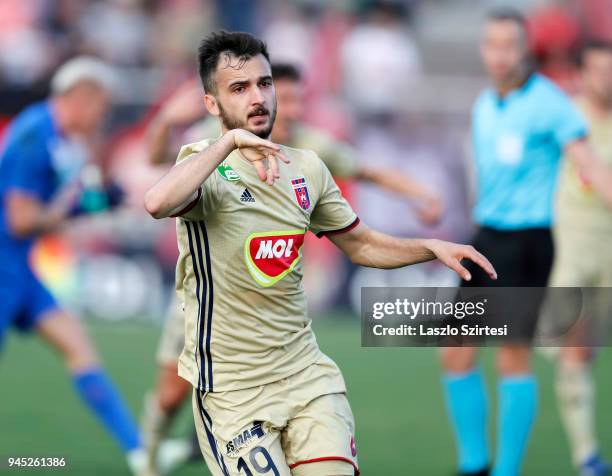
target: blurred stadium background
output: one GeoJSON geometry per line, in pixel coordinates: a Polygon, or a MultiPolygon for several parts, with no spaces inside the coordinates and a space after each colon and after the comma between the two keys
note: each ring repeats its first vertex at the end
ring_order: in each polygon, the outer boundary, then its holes
{"type": "MultiPolygon", "coordinates": [[[[503,2],[481,0],[331,1],[217,0],[0,0],[0,136],[10,118],[30,103],[46,97],[52,72],[64,59],[84,52],[105,58],[119,69],[122,88],[100,142],[106,170],[127,192],[127,204],[115,213],[81,219],[63,233],[41,239],[32,258],[41,276],[63,303],[85,318],[113,376],[138,415],[144,393],[153,383],[155,347],[173,286],[176,245],[173,220],[152,221],[141,206],[144,192],[165,170],[148,164],[145,132],[151,118],[174,90],[195,75],[194,50],[202,36],[220,27],[253,32],[267,40],[273,61],[297,63],[305,74],[308,96],[307,121],[354,145],[359,161],[402,169],[440,194],[445,207],[442,221],[428,228],[418,221],[408,203],[367,185],[341,184],[363,220],[375,228],[401,236],[422,236],[467,241],[471,235],[469,119],[470,105],[486,81],[478,59],[477,42],[481,23],[488,9],[503,2]]],[[[336,360],[345,374],[357,423],[357,438],[363,475],[387,475],[420,474],[451,474],[455,456],[439,383],[440,374],[435,349],[361,349],[357,313],[361,285],[455,285],[454,277],[433,263],[391,272],[352,269],[327,242],[311,241],[306,257],[306,283],[319,340],[324,350],[336,360]]],[[[70,465],[66,475],[128,474],[114,446],[71,393],[61,365],[39,342],[12,334],[0,360],[0,456],[66,455],[70,465]]],[[[585,37],[612,38],[612,0],[515,0],[507,3],[523,8],[531,21],[533,50],[541,69],[569,92],[577,92],[575,54],[585,37]]],[[[536,370],[541,379],[541,407],[524,474],[571,475],[569,455],[552,393],[552,366],[536,357],[536,370]]],[[[611,379],[612,357],[606,348],[598,362],[600,435],[605,454],[612,445],[611,379]]],[[[180,470],[177,474],[207,474],[203,463],[180,470]]],[[[176,432],[187,433],[191,416],[188,408],[176,432]]],[[[486,359],[490,386],[494,385],[490,359],[486,359]]]]}

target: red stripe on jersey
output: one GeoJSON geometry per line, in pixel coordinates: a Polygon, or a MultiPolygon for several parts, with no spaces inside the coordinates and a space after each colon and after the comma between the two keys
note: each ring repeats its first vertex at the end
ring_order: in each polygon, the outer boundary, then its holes
{"type": "Polygon", "coordinates": [[[193,209],[197,204],[201,198],[202,196],[202,191],[199,187],[198,192],[196,198],[185,207],[175,214],[171,215],[171,217],[179,217],[187,213],[193,209]]]}
{"type": "Polygon", "coordinates": [[[360,222],[360,219],[357,217],[352,223],[345,227],[336,230],[322,231],[315,235],[319,238],[326,236],[338,234],[343,233],[350,231],[356,227],[360,222]]]}

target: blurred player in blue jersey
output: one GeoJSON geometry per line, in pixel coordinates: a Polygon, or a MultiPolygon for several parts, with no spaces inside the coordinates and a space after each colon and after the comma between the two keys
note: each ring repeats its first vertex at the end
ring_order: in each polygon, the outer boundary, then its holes
{"type": "MultiPolygon", "coordinates": [[[[585,179],[590,181],[596,193],[605,186],[595,172],[601,163],[593,155],[586,141],[587,125],[568,97],[552,83],[531,69],[528,60],[526,22],[519,12],[511,10],[501,10],[492,14],[486,23],[481,44],[481,53],[486,71],[493,83],[493,88],[485,90],[476,101],[473,112],[473,138],[478,186],[474,217],[479,228],[473,245],[489,258],[500,276],[494,286],[546,286],[553,259],[553,243],[550,230],[553,211],[553,198],[560,161],[564,152],[585,179]]],[[[499,371],[497,445],[492,472],[493,476],[518,476],[537,407],[537,386],[530,369],[530,350],[528,342],[505,344],[497,351],[497,366],[499,371]]],[[[476,352],[474,348],[445,348],[441,354],[446,373],[444,383],[447,405],[457,441],[459,460],[459,473],[463,475],[488,475],[491,461],[487,441],[487,408],[483,379],[475,364],[476,352]]],[[[472,275],[471,286],[488,286],[492,283],[475,268],[467,265],[472,275]]]]}
{"type": "Polygon", "coordinates": [[[83,211],[83,199],[92,195],[84,190],[79,179],[90,155],[88,145],[104,118],[109,105],[113,76],[109,67],[96,59],[81,57],[69,61],[58,70],[52,81],[52,95],[49,100],[32,105],[17,116],[9,126],[0,154],[0,288],[0,347],[7,330],[12,327],[25,332],[35,331],[63,356],[77,393],[121,447],[133,472],[139,475],[145,474],[146,457],[142,448],[138,429],[124,401],[101,366],[93,345],[80,321],[74,316],[62,309],[34,273],[29,262],[29,253],[36,238],[42,234],[55,230],[76,214],[83,211]]]}

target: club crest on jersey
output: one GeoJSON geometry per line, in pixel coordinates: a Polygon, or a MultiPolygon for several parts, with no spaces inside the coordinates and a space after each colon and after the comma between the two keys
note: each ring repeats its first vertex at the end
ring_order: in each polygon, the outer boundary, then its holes
{"type": "Polygon", "coordinates": [[[230,441],[226,443],[226,450],[227,456],[236,456],[240,451],[242,449],[250,446],[265,436],[267,432],[262,426],[262,421],[254,421],[251,427],[247,427],[241,432],[234,436],[230,441]]]}
{"type": "Polygon", "coordinates": [[[300,260],[300,250],[304,242],[305,230],[289,230],[285,231],[253,233],[246,239],[244,248],[245,260],[249,272],[255,281],[262,286],[269,287],[275,284],[292,271],[300,260]]]}
{"type": "Polygon", "coordinates": [[[311,204],[306,181],[304,177],[300,177],[302,178],[292,179],[291,182],[293,188],[298,205],[304,210],[308,210],[311,204]]]}

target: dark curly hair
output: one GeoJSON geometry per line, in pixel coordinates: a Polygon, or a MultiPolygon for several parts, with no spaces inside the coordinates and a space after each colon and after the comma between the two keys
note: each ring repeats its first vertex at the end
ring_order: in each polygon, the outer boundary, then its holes
{"type": "Polygon", "coordinates": [[[222,30],[212,33],[201,41],[198,51],[198,70],[204,89],[208,93],[212,93],[216,92],[216,85],[213,77],[221,55],[232,55],[239,59],[239,68],[246,61],[259,54],[263,55],[269,63],[269,56],[266,45],[263,41],[248,33],[242,32],[230,32],[222,30]]]}

